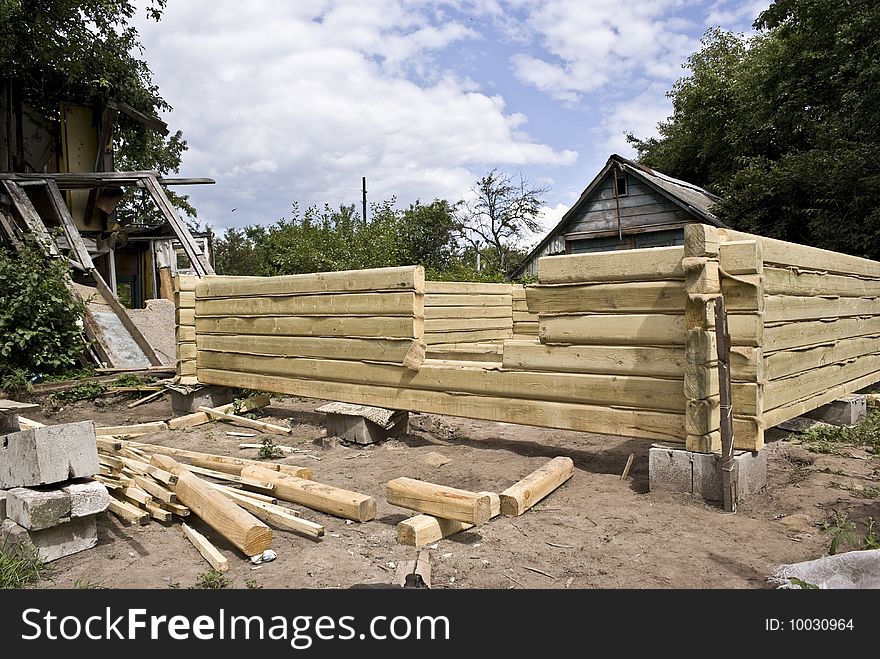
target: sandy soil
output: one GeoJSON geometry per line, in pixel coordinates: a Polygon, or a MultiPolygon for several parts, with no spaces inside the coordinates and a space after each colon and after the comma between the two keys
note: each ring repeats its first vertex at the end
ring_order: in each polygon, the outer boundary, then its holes
{"type": "MultiPolygon", "coordinates": [[[[347,588],[364,584],[390,584],[398,562],[415,559],[416,550],[395,543],[395,524],[413,514],[385,502],[384,482],[400,475],[471,489],[500,491],[557,454],[573,458],[576,473],[569,482],[520,518],[497,518],[478,528],[442,540],[431,551],[434,588],[765,588],[774,566],[825,556],[831,539],[817,527],[839,509],[860,523],[869,516],[880,519],[880,500],[863,496],[880,481],[880,458],[856,449],[844,451],[850,457],[810,453],[782,432],[769,445],[769,488],[731,515],[684,495],[647,491],[647,441],[428,415],[411,415],[410,434],[374,447],[356,448],[325,441],[317,401],[289,398],[276,400],[263,412],[267,420],[290,424],[294,435],[277,442],[309,449],[320,460],[299,455],[282,461],[312,467],[316,480],[373,495],[378,500],[378,519],[359,525],[299,507],[304,517],[325,525],[326,537],[317,541],[282,531],[275,531],[276,561],[255,567],[196,518],[193,524],[216,543],[230,560],[230,587],[347,588]],[[630,478],[619,480],[630,451],[636,455],[630,478]]],[[[52,575],[40,587],[69,587],[78,582],[113,588],[189,588],[209,567],[183,536],[177,524],[130,527],[109,514],[100,522],[97,548],[54,562],[52,575]]],[[[127,398],[78,403],[31,416],[48,424],[93,418],[99,426],[165,419],[171,415],[168,398],[128,411],[127,398]]],[[[186,430],[157,433],[141,440],[222,454],[255,457],[255,452],[236,448],[242,439],[225,435],[229,430],[244,431],[218,422],[186,430]]]]}

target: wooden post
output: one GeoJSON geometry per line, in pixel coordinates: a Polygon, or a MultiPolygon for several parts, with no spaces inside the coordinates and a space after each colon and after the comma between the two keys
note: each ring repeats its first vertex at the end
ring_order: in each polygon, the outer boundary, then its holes
{"type": "Polygon", "coordinates": [[[388,481],[386,485],[386,500],[391,504],[450,520],[455,520],[475,525],[483,524],[491,518],[491,504],[490,497],[483,493],[476,493],[409,478],[402,477],[388,481]]]}
{"type": "Polygon", "coordinates": [[[729,355],[730,349],[730,336],[728,332],[726,312],[723,297],[719,297],[715,303],[715,323],[720,395],[720,429],[722,450],[721,465],[723,505],[725,512],[736,512],[737,495],[736,490],[737,483],[734,468],[733,448],[734,444],[731,396],[731,384],[729,355]]]}

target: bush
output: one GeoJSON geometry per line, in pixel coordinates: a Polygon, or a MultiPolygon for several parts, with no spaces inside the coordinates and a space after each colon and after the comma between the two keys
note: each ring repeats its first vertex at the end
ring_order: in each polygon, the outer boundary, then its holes
{"type": "Polygon", "coordinates": [[[24,373],[52,374],[74,367],[85,350],[81,329],[83,304],[65,287],[70,268],[62,259],[47,259],[38,245],[29,242],[17,253],[0,249],[0,380],[7,382],[20,382],[24,373]]]}

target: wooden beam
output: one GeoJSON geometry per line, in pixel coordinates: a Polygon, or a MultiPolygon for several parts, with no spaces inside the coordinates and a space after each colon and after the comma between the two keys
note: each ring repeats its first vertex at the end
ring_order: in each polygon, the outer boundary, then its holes
{"type": "Polygon", "coordinates": [[[812,297],[775,296],[766,296],[764,314],[765,323],[790,322],[828,318],[839,318],[849,316],[869,316],[877,313],[879,305],[877,300],[873,298],[845,297],[834,298],[812,297]]]}
{"type": "Polygon", "coordinates": [[[463,306],[449,307],[429,306],[424,308],[424,313],[426,321],[437,319],[444,319],[465,318],[469,319],[480,318],[512,318],[512,309],[503,306],[483,307],[463,306]]]}
{"type": "Polygon", "coordinates": [[[441,332],[426,332],[424,336],[425,343],[429,345],[441,343],[473,342],[484,341],[500,341],[511,338],[513,335],[512,327],[505,329],[464,331],[441,332]]]}
{"type": "Polygon", "coordinates": [[[157,422],[152,422],[119,426],[95,427],[96,435],[108,437],[121,436],[137,436],[159,432],[169,429],[168,423],[161,421],[157,422]]]}
{"type": "Polygon", "coordinates": [[[760,240],[749,240],[747,241],[733,241],[719,243],[719,262],[721,270],[727,275],[742,275],[761,274],[763,270],[763,253],[760,240]]]}
{"type": "Polygon", "coordinates": [[[58,187],[52,179],[45,179],[45,186],[48,198],[54,214],[59,223],[66,238],[77,260],[87,271],[95,269],[91,257],[58,187]]]}
{"type": "Polygon", "coordinates": [[[282,296],[219,298],[214,297],[198,299],[194,306],[199,317],[222,316],[346,316],[350,315],[365,316],[424,316],[423,302],[424,296],[410,291],[379,293],[313,294],[282,296]]]}
{"type": "Polygon", "coordinates": [[[500,493],[501,513],[506,516],[517,516],[522,514],[559,487],[573,475],[574,464],[571,458],[559,456],[554,458],[544,465],[510,487],[500,493]]]}
{"type": "Polygon", "coordinates": [[[244,487],[252,488],[258,492],[274,494],[275,487],[273,483],[215,470],[209,468],[199,467],[188,463],[185,468],[197,475],[238,484],[244,487]]]}
{"type": "MultiPolygon", "coordinates": [[[[399,544],[410,546],[421,547],[438,541],[451,535],[473,528],[472,524],[455,520],[446,519],[426,514],[420,514],[398,523],[396,537],[399,544]]],[[[490,497],[491,518],[495,518],[500,514],[500,499],[498,494],[490,492],[480,492],[479,495],[486,495],[490,497]]]]}
{"type": "Polygon", "coordinates": [[[448,519],[479,525],[488,521],[491,517],[490,500],[488,496],[442,485],[401,477],[386,482],[386,500],[391,504],[448,519]]]}
{"type": "Polygon", "coordinates": [[[228,414],[216,409],[204,406],[200,406],[197,410],[205,413],[210,417],[218,419],[241,426],[259,430],[265,433],[288,435],[292,433],[292,428],[277,425],[232,414],[228,414]]]}
{"type": "Polygon", "coordinates": [[[679,347],[575,345],[545,345],[536,340],[514,340],[504,341],[502,364],[505,369],[518,369],[530,371],[544,371],[672,378],[679,378],[686,363],[685,352],[679,347]]]}
{"type": "MultiPolygon", "coordinates": [[[[277,337],[334,337],[352,342],[352,349],[374,347],[364,343],[364,339],[405,339],[418,338],[424,333],[424,322],[421,318],[388,316],[355,317],[349,316],[311,317],[283,316],[270,317],[199,317],[195,319],[196,340],[200,342],[202,335],[211,334],[244,335],[273,335],[277,337]]],[[[318,343],[310,342],[304,350],[314,350],[316,346],[325,346],[331,344],[327,340],[318,343]]],[[[401,348],[406,341],[397,341],[397,347],[401,348]]],[[[388,349],[391,345],[378,344],[388,349]]]]}
{"type": "Polygon", "coordinates": [[[501,307],[507,309],[511,308],[512,300],[510,295],[426,295],[424,303],[425,308],[448,307],[476,307],[480,308],[485,307],[501,307]]]}
{"type": "MultiPolygon", "coordinates": [[[[210,419],[206,413],[200,412],[190,414],[173,418],[167,422],[170,429],[177,429],[186,428],[210,422],[210,419]]],[[[269,396],[256,396],[237,402],[239,412],[244,412],[265,407],[269,405],[271,401],[269,396]]],[[[214,408],[223,412],[227,412],[236,408],[236,402],[214,408]]]]}
{"type": "Polygon", "coordinates": [[[115,490],[111,490],[111,496],[108,506],[108,510],[124,521],[132,524],[141,525],[145,525],[149,523],[149,513],[127,502],[114,497],[115,490]]]}
{"type": "Polygon", "coordinates": [[[166,509],[162,508],[160,504],[152,502],[148,502],[144,506],[151,518],[164,523],[170,523],[172,518],[172,513],[166,509]]]}
{"type": "Polygon", "coordinates": [[[150,478],[139,475],[135,475],[134,480],[137,486],[159,501],[167,503],[174,503],[178,500],[176,494],[159,483],[150,478]]]}
{"type": "Polygon", "coordinates": [[[428,391],[345,383],[319,382],[312,380],[251,374],[213,369],[199,369],[199,378],[202,383],[243,387],[320,399],[406,410],[546,427],[576,430],[673,442],[684,442],[684,414],[579,404],[504,398],[494,396],[462,395],[440,391],[428,391]]]}
{"type": "Polygon", "coordinates": [[[775,352],[765,357],[764,376],[767,380],[775,380],[819,368],[826,365],[851,360],[877,351],[880,346],[880,334],[871,336],[850,338],[814,347],[775,352]]]}
{"type": "MultiPolygon", "coordinates": [[[[209,484],[215,489],[225,492],[229,492],[239,496],[244,496],[250,499],[267,503],[277,504],[277,498],[273,496],[264,494],[219,483],[209,482],[209,484]]],[[[289,511],[293,514],[300,514],[296,511],[289,511]]]]}
{"type": "Polygon", "coordinates": [[[385,339],[325,338],[304,338],[272,336],[217,336],[199,335],[198,343],[199,353],[212,352],[222,356],[230,354],[240,354],[246,356],[274,356],[290,358],[313,358],[357,361],[384,362],[395,365],[401,365],[418,341],[414,339],[392,340],[385,339]]]}
{"type": "Polygon", "coordinates": [[[582,283],[586,281],[597,282],[626,281],[643,281],[684,278],[684,271],[681,266],[681,261],[685,253],[682,246],[645,249],[623,250],[567,256],[542,257],[538,261],[538,280],[542,284],[582,283]]]}
{"type": "Polygon", "coordinates": [[[214,489],[172,458],[160,455],[153,455],[151,461],[153,465],[174,474],[179,478],[173,489],[182,504],[186,506],[194,513],[248,556],[253,556],[262,553],[271,546],[272,536],[271,529],[214,489]]]}
{"type": "Polygon", "coordinates": [[[610,345],[614,344],[659,345],[685,345],[685,324],[683,315],[657,314],[591,314],[591,315],[540,316],[540,338],[542,343],[610,345]]]}
{"type": "Polygon", "coordinates": [[[764,352],[768,354],[776,351],[811,347],[851,338],[876,335],[880,334],[880,315],[866,317],[858,317],[838,318],[770,325],[766,328],[763,344],[764,352]]]}
{"type": "Polygon", "coordinates": [[[360,522],[368,521],[375,518],[377,511],[377,504],[374,498],[358,493],[276,472],[260,467],[245,467],[240,474],[245,477],[254,478],[276,484],[275,494],[277,498],[296,503],[336,516],[360,522]]]}
{"type": "Polygon", "coordinates": [[[238,277],[208,278],[199,282],[196,288],[197,298],[291,295],[309,293],[350,292],[362,291],[371,292],[398,290],[410,290],[420,294],[425,292],[424,268],[420,266],[397,267],[266,277],[238,277]]]}
{"type": "Polygon", "coordinates": [[[513,288],[512,284],[498,283],[460,282],[446,282],[428,281],[425,285],[425,291],[427,295],[511,295],[513,288]]]}
{"type": "MultiPolygon", "coordinates": [[[[827,364],[789,377],[769,381],[765,387],[764,401],[767,409],[772,410],[820,394],[826,390],[845,385],[848,382],[873,377],[876,381],[880,381],[880,352],[858,356],[851,360],[827,364]]],[[[875,344],[874,349],[880,351],[880,345],[875,344]]]]}
{"type": "Polygon", "coordinates": [[[169,486],[173,486],[177,481],[177,476],[155,466],[150,464],[129,458],[124,457],[120,458],[126,467],[136,474],[146,476],[150,476],[162,483],[169,486]]]}
{"type": "Polygon", "coordinates": [[[470,331],[476,331],[497,329],[504,330],[511,332],[513,328],[513,318],[509,315],[505,317],[469,318],[441,318],[429,319],[425,321],[425,334],[443,332],[470,331]]]}
{"type": "Polygon", "coordinates": [[[2,184],[10,198],[14,207],[35,239],[46,249],[50,256],[59,256],[59,251],[55,242],[23,188],[12,180],[2,180],[2,184]]]}
{"type": "Polygon", "coordinates": [[[300,518],[293,512],[281,506],[258,501],[238,493],[233,490],[225,489],[223,493],[237,504],[271,526],[285,530],[292,531],[316,538],[323,537],[325,530],[322,525],[300,518]]]}
{"type": "Polygon", "coordinates": [[[185,523],[181,523],[181,527],[185,536],[214,569],[221,572],[226,572],[229,568],[228,560],[205,536],[193,529],[185,523]]]}
{"type": "Polygon", "coordinates": [[[602,313],[618,312],[643,313],[653,313],[684,312],[685,302],[685,292],[681,281],[660,281],[650,282],[626,282],[598,284],[546,285],[530,286],[525,290],[529,311],[540,314],[597,312],[602,313]]]}

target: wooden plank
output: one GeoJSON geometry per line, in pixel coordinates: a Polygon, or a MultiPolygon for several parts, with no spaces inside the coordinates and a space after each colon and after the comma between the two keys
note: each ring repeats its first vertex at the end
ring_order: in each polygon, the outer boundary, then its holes
{"type": "Polygon", "coordinates": [[[23,188],[19,184],[9,180],[0,181],[11,199],[13,205],[27,226],[29,231],[35,238],[48,252],[52,256],[58,256],[59,252],[56,243],[47,230],[45,225],[23,188]]]}
{"type": "Polygon", "coordinates": [[[838,295],[842,297],[880,297],[880,279],[869,279],[816,272],[811,272],[793,269],[767,268],[764,272],[764,286],[766,295],[807,296],[825,296],[838,295]]]}
{"type": "Polygon", "coordinates": [[[190,326],[195,325],[195,317],[196,312],[195,309],[178,308],[175,312],[175,321],[177,325],[186,325],[190,326]]]}
{"type": "Polygon", "coordinates": [[[784,322],[853,316],[869,316],[877,313],[880,308],[880,301],[874,298],[842,297],[837,298],[780,296],[765,296],[764,323],[784,322]]]}
{"type": "Polygon", "coordinates": [[[196,288],[197,298],[222,297],[240,297],[290,295],[308,293],[353,292],[359,291],[372,292],[387,290],[409,290],[419,293],[425,293],[424,269],[420,266],[396,267],[291,275],[271,277],[238,277],[206,278],[199,282],[196,288]]]}
{"type": "Polygon", "coordinates": [[[185,222],[181,220],[167,196],[155,177],[147,176],[140,180],[141,185],[151,197],[165,219],[176,235],[198,276],[203,277],[209,274],[214,274],[214,270],[210,265],[192,236],[185,222]]]}
{"type": "Polygon", "coordinates": [[[386,482],[386,500],[390,504],[443,518],[479,525],[489,521],[491,514],[490,500],[488,496],[442,485],[401,477],[386,482]]]}
{"type": "Polygon", "coordinates": [[[537,313],[522,312],[514,311],[513,316],[514,325],[524,322],[538,322],[538,317],[537,313]]]}
{"type": "Polygon", "coordinates": [[[532,341],[514,339],[504,342],[503,365],[505,369],[521,369],[529,371],[558,371],[568,373],[588,373],[669,378],[680,378],[687,360],[685,352],[680,348],[638,346],[546,345],[536,340],[532,341]]]}
{"type": "Polygon", "coordinates": [[[138,487],[125,487],[118,492],[129,499],[142,505],[152,501],[152,497],[138,487]]]}
{"type": "Polygon", "coordinates": [[[259,430],[265,433],[290,435],[292,431],[291,427],[282,426],[223,412],[219,410],[204,406],[199,406],[198,410],[206,413],[210,417],[228,422],[237,425],[259,430]]]}
{"type": "Polygon", "coordinates": [[[541,314],[596,312],[600,313],[621,312],[649,313],[684,312],[685,304],[685,291],[681,281],[661,281],[652,282],[624,282],[608,284],[568,285],[551,285],[529,286],[526,290],[527,303],[531,311],[541,314]]]}
{"type": "Polygon", "coordinates": [[[571,458],[560,456],[554,458],[513,485],[500,493],[501,513],[506,516],[519,516],[551,493],[572,477],[574,466],[571,458]]]}
{"type": "Polygon", "coordinates": [[[843,339],[836,342],[809,348],[775,352],[765,357],[764,376],[767,380],[775,380],[799,373],[819,368],[825,365],[849,360],[875,352],[880,348],[880,335],[843,339]]]}
{"type": "Polygon", "coordinates": [[[67,206],[55,181],[51,179],[44,179],[45,187],[50,206],[78,262],[87,270],[94,270],[95,268],[86,246],[78,230],[67,206]]]}
{"type": "Polygon", "coordinates": [[[466,342],[473,342],[491,340],[499,341],[513,336],[512,323],[510,329],[505,329],[462,331],[440,332],[426,332],[424,336],[424,341],[428,344],[466,342]]]}
{"type": "Polygon", "coordinates": [[[118,458],[114,457],[102,453],[98,453],[98,458],[99,464],[106,466],[114,470],[120,470],[124,467],[122,460],[118,458]]]}
{"type": "Polygon", "coordinates": [[[148,524],[150,516],[149,513],[127,502],[114,497],[115,490],[111,490],[111,497],[109,501],[108,510],[124,521],[131,524],[144,525],[148,524]]]}
{"type": "Polygon", "coordinates": [[[747,241],[737,241],[723,242],[719,244],[719,262],[721,270],[727,275],[742,275],[761,274],[763,270],[763,253],[760,240],[749,240],[747,241]]]}
{"type": "Polygon", "coordinates": [[[197,318],[195,322],[197,342],[206,334],[292,336],[301,337],[335,337],[350,340],[355,338],[368,339],[403,339],[420,337],[424,330],[424,319],[414,317],[269,317],[221,317],[197,318]]]}
{"type": "Polygon", "coordinates": [[[224,316],[342,316],[348,315],[369,316],[404,316],[423,315],[423,295],[407,292],[329,294],[311,294],[295,296],[282,296],[219,298],[214,297],[199,299],[195,306],[197,317],[224,316]]]}
{"type": "Polygon", "coordinates": [[[880,262],[813,247],[726,229],[719,229],[719,233],[728,240],[758,240],[761,244],[765,264],[778,264],[784,266],[792,266],[809,270],[820,269],[829,272],[841,274],[853,274],[867,277],[880,278],[880,262]]]}
{"type": "Polygon", "coordinates": [[[212,567],[214,569],[220,572],[226,572],[229,568],[228,560],[205,536],[193,529],[185,523],[181,523],[181,527],[185,536],[212,567]]]}
{"type": "Polygon", "coordinates": [[[213,369],[199,369],[200,381],[209,384],[244,387],[327,400],[332,400],[397,409],[545,427],[558,428],[682,443],[686,437],[683,414],[589,405],[440,392],[344,383],[318,382],[311,380],[243,373],[213,369]]]}
{"type": "Polygon", "coordinates": [[[544,257],[538,260],[538,279],[541,284],[551,284],[623,281],[643,281],[671,279],[684,279],[684,271],[681,266],[681,261],[684,255],[684,248],[680,246],[646,249],[624,250],[576,255],[544,257]]]}
{"type": "Polygon", "coordinates": [[[194,324],[193,326],[178,326],[176,329],[176,340],[179,342],[196,342],[196,332],[194,324]]]}
{"type": "Polygon", "coordinates": [[[426,320],[425,325],[425,330],[426,334],[432,334],[445,332],[464,331],[478,331],[496,329],[512,331],[513,325],[512,317],[508,316],[501,318],[469,318],[435,319],[426,320]]]}
{"type": "Polygon", "coordinates": [[[174,503],[178,500],[175,493],[154,480],[150,478],[139,475],[135,475],[134,480],[138,487],[146,492],[158,501],[168,503],[174,503]]]}
{"type": "Polygon", "coordinates": [[[142,462],[141,461],[123,457],[121,459],[125,466],[136,474],[152,477],[158,481],[167,485],[174,485],[177,481],[177,477],[173,474],[148,463],[142,462]]]}
{"type": "MultiPolygon", "coordinates": [[[[768,410],[785,406],[797,401],[811,397],[828,389],[843,385],[851,381],[873,376],[876,380],[880,382],[880,352],[874,352],[851,360],[829,364],[785,378],[769,381],[765,386],[764,400],[768,410]]],[[[875,343],[874,350],[880,350],[880,345],[875,343]]]]}
{"type": "Polygon", "coordinates": [[[185,517],[190,516],[191,512],[189,508],[178,503],[163,503],[165,502],[159,504],[161,508],[167,510],[173,514],[180,517],[185,517]]]}
{"type": "Polygon", "coordinates": [[[251,488],[261,493],[274,493],[274,486],[272,483],[229,473],[205,467],[200,467],[193,464],[185,464],[185,468],[197,475],[238,484],[245,487],[251,488]]]}
{"type": "Polygon", "coordinates": [[[766,328],[763,345],[765,353],[770,353],[775,351],[816,346],[855,337],[880,335],[880,315],[869,317],[852,317],[800,322],[772,325],[766,328]]]}
{"type": "Polygon", "coordinates": [[[177,343],[177,359],[181,361],[195,360],[197,356],[197,346],[195,342],[189,343],[177,343]]]}
{"type": "Polygon", "coordinates": [[[152,422],[120,426],[95,427],[96,435],[108,437],[121,436],[136,436],[158,432],[169,429],[168,423],[161,421],[157,422],[152,422]]]}
{"type": "Polygon", "coordinates": [[[174,293],[174,297],[175,307],[179,309],[196,309],[196,302],[195,291],[194,290],[185,291],[181,290],[174,293]]]}
{"type": "Polygon", "coordinates": [[[170,511],[166,510],[156,503],[150,502],[144,505],[151,518],[164,523],[169,523],[172,519],[172,514],[170,511]]]}
{"type": "Polygon", "coordinates": [[[510,295],[426,295],[424,304],[426,309],[436,307],[499,307],[510,308],[512,304],[512,300],[510,295]]]}
{"type": "Polygon", "coordinates": [[[264,480],[275,484],[277,498],[296,503],[336,516],[360,522],[368,521],[375,518],[377,511],[377,504],[375,499],[366,495],[272,471],[261,467],[246,467],[242,469],[242,476],[264,480]]]}
{"type": "Polygon", "coordinates": [[[301,533],[311,537],[318,538],[323,537],[325,529],[322,525],[303,519],[284,507],[255,500],[229,489],[221,491],[229,498],[259,519],[276,528],[301,533]]]}
{"type": "Polygon", "coordinates": [[[160,455],[152,455],[151,464],[178,476],[178,481],[173,488],[180,502],[249,557],[260,554],[271,546],[272,536],[271,529],[214,489],[172,458],[160,455]]]}
{"type": "Polygon", "coordinates": [[[658,314],[593,314],[589,315],[540,316],[540,338],[542,343],[575,344],[622,345],[630,344],[643,345],[685,345],[685,320],[683,315],[658,314]]]}
{"type": "Polygon", "coordinates": [[[254,355],[281,355],[293,357],[318,357],[330,359],[347,359],[361,361],[387,362],[400,365],[412,348],[413,339],[369,339],[294,337],[283,336],[233,335],[227,336],[200,334],[197,344],[199,350],[207,350],[231,353],[242,353],[254,355]]]}
{"type": "Polygon", "coordinates": [[[775,426],[794,417],[799,416],[848,394],[858,391],[877,382],[877,372],[873,372],[868,375],[851,380],[843,384],[828,388],[808,398],[793,402],[764,413],[762,420],[768,427],[775,426]]]}
{"type": "MultiPolygon", "coordinates": [[[[228,355],[220,353],[200,353],[200,365],[205,368],[284,377],[306,378],[322,382],[359,383],[417,390],[423,389],[440,392],[449,391],[498,396],[506,398],[523,398],[605,405],[622,405],[650,409],[678,411],[683,410],[684,400],[681,384],[681,372],[668,379],[630,375],[521,371],[503,371],[489,363],[426,361],[417,373],[392,365],[354,363],[346,361],[228,355]]],[[[678,350],[683,359],[683,350],[678,350]]]]}
{"type": "Polygon", "coordinates": [[[312,479],[312,470],[308,467],[253,460],[235,457],[215,455],[159,445],[131,443],[152,453],[186,458],[195,466],[234,475],[240,475],[241,469],[246,466],[257,466],[306,479],[312,479]]]}
{"type": "MultiPolygon", "coordinates": [[[[421,547],[438,541],[456,533],[473,528],[472,524],[455,520],[451,520],[425,514],[420,514],[398,523],[396,537],[399,544],[410,546],[421,547]]],[[[498,494],[490,492],[481,492],[478,494],[489,496],[491,505],[491,517],[494,518],[500,515],[500,499],[498,494]]]]}
{"type": "MultiPolygon", "coordinates": [[[[244,412],[265,407],[270,404],[270,396],[256,396],[247,399],[234,402],[227,405],[220,406],[214,409],[226,412],[237,408],[239,412],[244,412]]],[[[202,412],[197,412],[190,414],[173,418],[167,422],[170,429],[180,429],[202,424],[210,421],[208,415],[202,412]]]]}
{"type": "Polygon", "coordinates": [[[425,287],[425,291],[427,295],[441,294],[478,295],[492,294],[497,295],[512,295],[512,284],[502,283],[458,282],[445,282],[427,281],[425,287]]]}
{"type": "Polygon", "coordinates": [[[512,313],[511,309],[503,306],[485,307],[462,306],[460,307],[425,307],[425,316],[426,322],[435,319],[474,318],[512,318],[512,313]]]}

